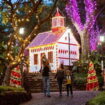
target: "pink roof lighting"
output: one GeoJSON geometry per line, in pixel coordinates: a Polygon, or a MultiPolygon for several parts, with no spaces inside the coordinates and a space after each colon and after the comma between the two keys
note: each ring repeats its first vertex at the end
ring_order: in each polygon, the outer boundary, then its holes
{"type": "Polygon", "coordinates": [[[59,34],[61,35],[55,35],[54,33],[50,32],[42,32],[44,33],[39,33],[32,41],[28,46],[27,48],[29,48],[37,46],[51,44],[57,42],[59,38],[64,34],[62,33],[59,34]]]}

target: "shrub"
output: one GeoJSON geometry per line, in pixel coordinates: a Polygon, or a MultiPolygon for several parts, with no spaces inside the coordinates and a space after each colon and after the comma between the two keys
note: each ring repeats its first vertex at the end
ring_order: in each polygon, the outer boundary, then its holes
{"type": "Polygon", "coordinates": [[[0,86],[0,105],[18,105],[24,102],[28,101],[32,98],[31,93],[27,93],[24,89],[25,88],[19,88],[7,86],[0,86]]]}
{"type": "MultiPolygon", "coordinates": [[[[76,72],[72,75],[74,75],[73,78],[73,82],[74,86],[78,89],[80,89],[84,90],[86,86],[87,80],[87,73],[83,72],[84,73],[76,73],[76,72]]],[[[101,88],[102,90],[103,82],[103,77],[101,75],[97,75],[99,83],[100,90],[101,88]]]]}
{"type": "Polygon", "coordinates": [[[86,105],[105,105],[105,92],[102,92],[100,93],[94,98],[89,101],[88,101],[86,105]]]}
{"type": "Polygon", "coordinates": [[[0,94],[2,94],[9,91],[16,92],[25,92],[24,88],[19,88],[7,86],[0,86],[0,94]]]}
{"type": "Polygon", "coordinates": [[[86,81],[87,75],[86,73],[74,73],[74,76],[73,83],[76,89],[79,89],[82,90],[80,89],[84,90],[86,85],[86,81]]]}
{"type": "Polygon", "coordinates": [[[98,79],[100,88],[101,90],[104,82],[103,79],[104,78],[100,75],[98,75],[98,79]]]}

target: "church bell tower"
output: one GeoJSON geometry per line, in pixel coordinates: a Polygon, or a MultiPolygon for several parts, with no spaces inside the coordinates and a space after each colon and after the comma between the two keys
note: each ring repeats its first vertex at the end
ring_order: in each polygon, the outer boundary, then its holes
{"type": "Polygon", "coordinates": [[[52,17],[52,32],[63,31],[65,28],[65,20],[64,22],[65,17],[62,16],[59,9],[57,8],[56,12],[54,17],[52,17]]]}

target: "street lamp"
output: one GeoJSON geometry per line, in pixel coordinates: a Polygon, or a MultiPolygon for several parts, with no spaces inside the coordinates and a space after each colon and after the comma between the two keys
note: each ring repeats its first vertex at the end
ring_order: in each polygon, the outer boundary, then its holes
{"type": "Polygon", "coordinates": [[[103,35],[101,36],[100,37],[100,41],[101,43],[104,42],[105,38],[103,35]]]}
{"type": "Polygon", "coordinates": [[[103,34],[101,37],[100,35],[99,41],[100,39],[101,49],[101,68],[104,81],[103,88],[104,90],[105,88],[105,70],[104,66],[103,53],[103,49],[102,51],[103,47],[103,43],[105,40],[105,36],[103,34]]]}
{"type": "Polygon", "coordinates": [[[23,27],[19,29],[19,34],[24,34],[25,31],[23,27]]]}
{"type": "MultiPolygon", "coordinates": [[[[24,63],[24,59],[23,55],[21,60],[20,67],[21,73],[23,76],[23,71],[24,63]]],[[[19,34],[23,35],[25,32],[24,26],[23,28],[22,26],[19,30],[19,34]]],[[[22,79],[22,86],[23,84],[23,77],[22,79]]]]}

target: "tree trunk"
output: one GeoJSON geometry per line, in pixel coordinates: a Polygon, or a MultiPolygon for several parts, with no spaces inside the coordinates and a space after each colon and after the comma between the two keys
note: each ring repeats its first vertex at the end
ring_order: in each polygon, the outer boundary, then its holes
{"type": "Polygon", "coordinates": [[[80,38],[81,36],[81,50],[82,50],[81,55],[81,59],[83,62],[87,62],[86,61],[88,58],[90,50],[90,47],[89,36],[88,32],[85,30],[82,34],[81,32],[80,38]]]}
{"type": "Polygon", "coordinates": [[[11,69],[10,66],[8,66],[6,71],[5,74],[4,79],[2,85],[5,86],[9,86],[10,80],[11,69]]]}
{"type": "Polygon", "coordinates": [[[78,25],[78,23],[77,25],[74,21],[73,24],[76,28],[80,36],[81,40],[81,59],[83,62],[87,62],[86,61],[88,58],[90,50],[90,48],[89,35],[88,30],[84,28],[83,30],[80,29],[78,25]]]}

